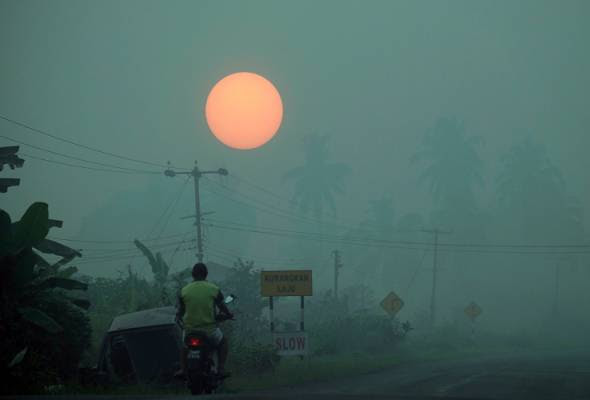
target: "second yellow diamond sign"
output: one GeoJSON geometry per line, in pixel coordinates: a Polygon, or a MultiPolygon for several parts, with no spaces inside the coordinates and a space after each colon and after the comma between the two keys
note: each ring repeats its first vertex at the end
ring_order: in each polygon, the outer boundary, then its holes
{"type": "Polygon", "coordinates": [[[403,300],[392,291],[381,301],[380,305],[390,316],[394,316],[403,308],[404,304],[403,300]]]}

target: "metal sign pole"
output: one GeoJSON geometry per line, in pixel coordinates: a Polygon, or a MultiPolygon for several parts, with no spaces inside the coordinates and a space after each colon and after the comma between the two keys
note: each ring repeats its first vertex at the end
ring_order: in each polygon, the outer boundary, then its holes
{"type": "MultiPolygon", "coordinates": [[[[302,333],[304,330],[304,296],[301,296],[300,299],[300,309],[301,313],[300,330],[302,333]]],[[[304,360],[306,357],[302,355],[299,359],[304,360]]]]}
{"type": "Polygon", "coordinates": [[[270,328],[271,332],[274,332],[274,315],[273,298],[271,295],[269,298],[269,304],[270,322],[270,328]]]}
{"type": "Polygon", "coordinates": [[[304,332],[304,296],[301,296],[300,304],[301,316],[300,327],[300,331],[304,332]]]}

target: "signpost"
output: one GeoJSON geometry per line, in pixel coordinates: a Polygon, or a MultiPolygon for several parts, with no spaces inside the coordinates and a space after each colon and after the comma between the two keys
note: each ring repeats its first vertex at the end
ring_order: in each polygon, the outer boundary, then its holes
{"type": "Polygon", "coordinates": [[[270,329],[273,336],[273,344],[277,350],[277,354],[281,356],[303,356],[307,354],[308,344],[307,335],[304,328],[304,296],[312,296],[312,270],[283,270],[281,271],[261,271],[261,295],[264,297],[269,297],[270,329]],[[275,332],[274,317],[274,303],[273,298],[278,296],[300,296],[300,304],[301,316],[299,331],[295,332],[275,332]]]}
{"type": "Polygon", "coordinates": [[[261,288],[262,296],[266,297],[281,296],[312,296],[312,270],[286,270],[284,271],[261,271],[261,288]]]}
{"type": "Polygon", "coordinates": [[[293,332],[273,333],[273,344],[277,350],[277,354],[281,356],[303,356],[307,354],[307,333],[302,331],[298,332],[293,332]]]}
{"type": "Polygon", "coordinates": [[[483,311],[479,305],[473,301],[464,309],[465,314],[471,319],[472,325],[472,338],[474,335],[474,326],[475,320],[482,312],[483,311]]]}
{"type": "Polygon", "coordinates": [[[394,292],[392,290],[380,303],[381,307],[392,317],[394,316],[403,308],[404,304],[403,300],[394,292]]]}

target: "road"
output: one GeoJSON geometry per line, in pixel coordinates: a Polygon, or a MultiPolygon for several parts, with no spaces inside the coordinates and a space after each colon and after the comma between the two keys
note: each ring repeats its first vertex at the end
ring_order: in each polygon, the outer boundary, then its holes
{"type": "Polygon", "coordinates": [[[304,387],[285,389],[278,392],[234,397],[244,399],[296,399],[309,400],[346,399],[350,400],[380,398],[405,399],[478,399],[567,400],[590,399],[590,351],[569,351],[571,352],[493,356],[473,360],[449,361],[416,364],[411,366],[400,366],[386,371],[333,382],[309,385],[304,387]]]}
{"type": "MultiPolygon", "coordinates": [[[[477,359],[415,363],[411,365],[402,365],[381,372],[328,382],[304,385],[299,387],[283,388],[268,392],[207,396],[199,397],[200,399],[271,400],[334,400],[338,399],[355,400],[382,399],[410,400],[454,399],[503,400],[508,399],[529,400],[590,400],[590,351],[567,351],[569,352],[516,354],[490,356],[477,359]]],[[[120,400],[121,396],[78,396],[90,399],[110,400],[110,398],[120,400]]],[[[152,400],[158,399],[162,396],[130,396],[134,399],[148,398],[152,400]]],[[[173,400],[196,399],[190,396],[175,396],[173,400]]],[[[51,396],[51,400],[57,400],[62,396],[51,396]]]]}

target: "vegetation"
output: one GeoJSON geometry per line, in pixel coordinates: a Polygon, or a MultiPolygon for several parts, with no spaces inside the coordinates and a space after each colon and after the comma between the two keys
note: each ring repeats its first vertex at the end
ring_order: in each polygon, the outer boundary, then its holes
{"type": "Polygon", "coordinates": [[[324,214],[326,204],[334,214],[336,212],[335,194],[342,194],[344,190],[343,181],[351,172],[350,167],[343,163],[332,163],[328,161],[329,156],[328,145],[329,137],[325,135],[311,134],[305,137],[303,146],[305,161],[304,165],[294,168],[283,175],[283,182],[293,181],[294,185],[294,194],[293,201],[300,210],[306,214],[311,212],[317,219],[321,219],[324,214]]]}
{"type": "Polygon", "coordinates": [[[52,224],[48,216],[48,206],[44,203],[33,203],[19,221],[12,222],[8,214],[0,209],[0,290],[1,294],[0,329],[2,339],[0,354],[0,372],[10,384],[2,386],[2,392],[15,394],[41,392],[48,386],[68,381],[76,376],[79,361],[90,343],[90,323],[84,310],[89,307],[89,302],[78,293],[87,289],[87,284],[71,278],[77,271],[76,267],[61,268],[80,253],[45,238],[52,224]],[[41,257],[40,253],[48,253],[62,257],[58,262],[51,264],[41,257]]]}

